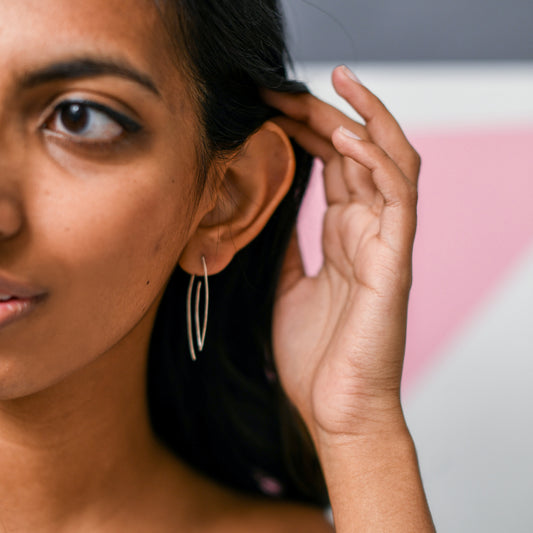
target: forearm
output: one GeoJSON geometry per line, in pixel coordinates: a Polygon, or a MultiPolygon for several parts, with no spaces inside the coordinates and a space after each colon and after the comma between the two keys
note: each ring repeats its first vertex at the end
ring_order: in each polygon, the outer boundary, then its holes
{"type": "Polygon", "coordinates": [[[337,533],[372,532],[413,532],[422,533],[435,531],[422,485],[414,444],[407,430],[398,433],[369,437],[359,437],[321,446],[319,452],[329,492],[337,533]]]}

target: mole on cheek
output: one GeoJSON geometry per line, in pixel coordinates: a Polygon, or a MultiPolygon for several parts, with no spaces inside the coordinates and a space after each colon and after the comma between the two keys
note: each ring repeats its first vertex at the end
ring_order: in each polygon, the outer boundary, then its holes
{"type": "Polygon", "coordinates": [[[159,239],[156,243],[154,247],[154,254],[156,254],[161,250],[162,246],[162,239],[159,239]]]}

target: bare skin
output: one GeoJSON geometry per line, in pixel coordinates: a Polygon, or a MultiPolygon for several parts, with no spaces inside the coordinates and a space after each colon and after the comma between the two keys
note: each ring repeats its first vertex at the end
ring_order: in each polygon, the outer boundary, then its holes
{"type": "Polygon", "coordinates": [[[291,96],[267,92],[264,98],[285,114],[277,122],[307,150],[323,160],[326,196],[328,203],[323,236],[324,266],[315,278],[306,278],[295,239],[288,251],[275,309],[274,336],[276,363],[285,390],[300,412],[313,438],[326,477],[337,531],[435,531],[420,480],[415,449],[404,418],[400,401],[400,386],[405,344],[408,294],[411,286],[412,250],[416,226],[417,187],[420,159],[394,119],[379,100],[358,81],[345,66],[333,72],[333,86],[365,120],[365,124],[358,123],[310,95],[291,96]],[[294,357],[297,352],[306,353],[305,357],[294,357]]]}
{"type": "Polygon", "coordinates": [[[234,493],[194,473],[159,445],[149,427],[145,388],[147,348],[158,304],[176,262],[189,273],[202,274],[200,257],[205,255],[210,275],[221,270],[259,233],[291,184],[295,165],[289,136],[326,161],[331,206],[327,219],[326,267],[317,280],[305,279],[294,244],[288,255],[275,315],[276,357],[283,384],[310,429],[325,470],[339,532],[379,524],[378,530],[430,531],[430,523],[412,445],[401,414],[399,388],[415,212],[413,200],[418,169],[416,158],[391,117],[367,91],[336,71],[335,87],[369,120],[365,129],[317,100],[266,95],[287,117],[264,125],[249,141],[242,157],[219,165],[226,186],[205,193],[192,211],[199,126],[187,83],[175,67],[153,2],[146,0],[0,0],[0,284],[13,279],[39,298],[28,314],[0,327],[0,531],[42,533],[206,531],[331,531],[319,511],[288,504],[273,504],[234,493]],[[295,316],[302,317],[302,301],[313,301],[315,312],[327,308],[334,324],[310,313],[297,336],[298,347],[291,346],[295,316]],[[120,70],[71,76],[89,61],[119,64],[120,70]],[[382,522],[380,502],[393,502],[393,522],[382,522]],[[366,191],[361,204],[346,193],[346,183],[366,191]],[[341,123],[369,141],[360,142],[339,132],[341,123]],[[309,323],[320,324],[319,338],[308,338],[309,323]],[[357,323],[365,345],[349,340],[357,323]],[[76,113],[85,113],[86,127],[76,129],[76,113]],[[370,353],[374,362],[369,375],[363,371],[370,353]],[[337,299],[346,285],[353,299],[337,299]],[[414,521],[404,521],[403,504],[414,521]],[[358,210],[366,213],[362,220],[353,216],[358,210]],[[393,498],[399,491],[408,502],[393,498]]]}
{"type": "MultiPolygon", "coordinates": [[[[212,218],[241,227],[241,246],[255,235],[290,183],[291,157],[278,172],[281,188],[270,194],[258,185],[258,213],[248,210],[248,220],[242,222],[224,199],[202,198],[195,213],[187,211],[195,184],[197,119],[185,85],[169,57],[160,52],[168,48],[151,2],[130,1],[126,21],[123,1],[26,0],[18,2],[0,1],[0,51],[2,72],[0,82],[1,187],[0,192],[0,275],[23,284],[44,296],[28,315],[0,329],[0,531],[43,533],[98,531],[235,531],[257,521],[259,516],[277,516],[280,525],[290,521],[290,506],[280,506],[279,515],[263,504],[230,492],[197,475],[166,452],[155,439],[148,422],[145,387],[145,372],[148,342],[160,296],[178,259],[186,261],[185,248],[197,245],[190,236],[200,234],[207,244],[200,244],[212,273],[224,267],[233,254],[220,245],[216,254],[211,250],[209,224],[212,218]],[[114,60],[148,76],[159,93],[119,74],[45,78],[28,83],[28,78],[55,64],[89,59],[114,60]],[[99,108],[89,110],[91,123],[80,133],[70,130],[57,105],[74,101],[90,101],[122,114],[142,125],[139,133],[128,133],[99,108]]],[[[254,152],[289,143],[276,126],[268,124],[249,151],[252,160],[241,163],[248,171],[255,166],[254,152]]],[[[294,508],[295,516],[316,516],[315,512],[294,508]]],[[[240,169],[236,166],[231,173],[237,183],[240,169]]],[[[259,156],[259,169],[266,166],[259,156]]]]}

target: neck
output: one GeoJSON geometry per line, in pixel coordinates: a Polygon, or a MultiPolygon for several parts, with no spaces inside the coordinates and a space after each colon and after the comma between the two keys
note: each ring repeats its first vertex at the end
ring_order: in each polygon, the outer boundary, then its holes
{"type": "Polygon", "coordinates": [[[149,426],[146,401],[146,360],[150,328],[141,324],[127,338],[87,366],[56,385],[29,397],[0,402],[0,524],[10,531],[60,531],[66,529],[65,525],[90,516],[92,521],[104,521],[119,509],[121,500],[125,505],[144,486],[162,453],[149,426]]]}

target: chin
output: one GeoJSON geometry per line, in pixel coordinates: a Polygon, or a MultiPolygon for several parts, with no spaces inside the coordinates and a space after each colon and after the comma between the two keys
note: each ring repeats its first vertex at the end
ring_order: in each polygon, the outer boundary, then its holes
{"type": "Polygon", "coordinates": [[[30,397],[43,391],[49,388],[60,380],[47,380],[43,373],[37,370],[34,365],[32,369],[25,369],[18,365],[4,361],[0,352],[0,402],[5,401],[10,401],[30,397]]]}

